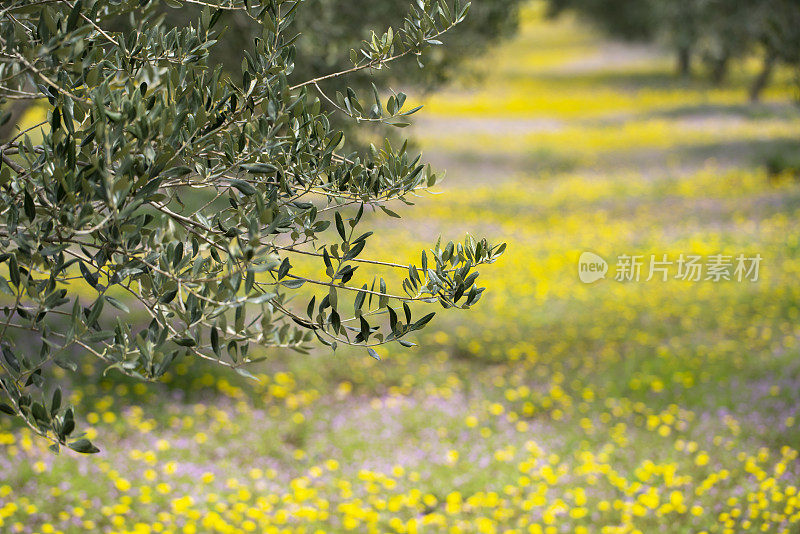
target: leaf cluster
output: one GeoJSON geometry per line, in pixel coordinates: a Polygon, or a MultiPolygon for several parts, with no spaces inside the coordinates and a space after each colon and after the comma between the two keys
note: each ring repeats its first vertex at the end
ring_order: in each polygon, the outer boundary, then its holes
{"type": "Polygon", "coordinates": [[[349,68],[299,82],[292,80],[299,36],[292,26],[302,3],[289,0],[168,1],[169,6],[204,5],[196,21],[179,29],[167,25],[159,2],[135,0],[12,0],[0,8],[0,92],[4,99],[46,99],[49,111],[38,140],[27,130],[0,146],[0,291],[5,294],[0,325],[3,411],[19,417],[37,433],[80,452],[96,452],[94,445],[73,435],[75,417],[45,373],[52,363],[73,370],[75,353],[93,357],[114,371],[145,380],[159,380],[179,358],[201,358],[251,377],[246,365],[264,358],[262,347],[281,347],[306,352],[316,341],[335,348],[343,344],[364,346],[375,357],[374,346],[393,341],[411,345],[403,338],[430,322],[433,312],[418,317],[415,302],[438,302],[444,307],[470,308],[482,296],[475,267],[494,262],[506,247],[467,237],[463,243],[437,244],[413,266],[363,257],[371,232],[356,231],[367,209],[398,217],[387,205],[436,184],[437,175],[402,143],[398,148],[388,141],[363,152],[346,152],[344,134],[331,118],[340,113],[351,119],[401,126],[415,109],[406,110],[402,92],[382,97],[376,89],[368,99],[349,89],[332,96],[322,91],[319,82],[382,68],[405,56],[417,56],[463,20],[470,4],[420,0],[395,27],[365,42],[349,68]],[[225,33],[220,21],[226,12],[246,18],[261,29],[242,59],[241,75],[232,76],[207,59],[225,33]],[[379,276],[370,287],[351,284],[357,269],[388,266],[409,274],[396,292],[379,276]],[[326,271],[321,279],[299,271],[291,261],[298,256],[313,257],[326,271]],[[23,333],[38,343],[14,344],[11,331],[23,333]],[[123,16],[132,23],[127,31],[113,30],[123,16]],[[309,289],[313,294],[305,306],[294,304],[309,289]]]}

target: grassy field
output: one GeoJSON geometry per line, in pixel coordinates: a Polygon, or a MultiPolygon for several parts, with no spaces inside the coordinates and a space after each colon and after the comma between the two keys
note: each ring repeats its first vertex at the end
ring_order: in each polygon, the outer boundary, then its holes
{"type": "MultiPolygon", "coordinates": [[[[96,456],[54,455],[28,432],[0,419],[0,532],[373,532],[718,533],[800,531],[800,232],[800,182],[788,175],[768,176],[764,162],[781,154],[800,153],[800,112],[795,108],[790,74],[781,72],[759,105],[746,105],[747,82],[757,66],[739,65],[724,88],[672,77],[672,58],[651,48],[607,42],[573,20],[542,21],[537,5],[524,10],[521,34],[475,66],[486,76],[479,85],[457,85],[428,99],[413,132],[429,159],[449,171],[438,195],[426,195],[402,211],[404,224],[385,232],[368,256],[408,263],[440,233],[454,239],[465,230],[510,243],[499,263],[481,270],[487,294],[472,312],[442,313],[418,339],[422,347],[382,349],[380,363],[361,352],[269,353],[254,382],[199,364],[179,363],[162,385],[150,386],[106,376],[87,364],[69,394],[88,409],[78,415],[103,451],[96,456]],[[667,281],[647,280],[650,254],[676,261],[682,255],[762,256],[758,280],[681,281],[673,264],[667,281]],[[607,278],[587,285],[578,279],[578,257],[589,250],[610,262],[607,278]],[[644,256],[640,281],[614,280],[620,255],[644,256]]],[[[372,225],[388,226],[387,217],[374,217],[372,225]]]]}

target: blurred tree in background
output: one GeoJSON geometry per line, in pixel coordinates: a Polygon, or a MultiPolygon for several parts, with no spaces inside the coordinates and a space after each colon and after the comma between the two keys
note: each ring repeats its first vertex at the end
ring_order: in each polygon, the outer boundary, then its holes
{"type": "Polygon", "coordinates": [[[609,34],[625,40],[649,40],[654,38],[658,27],[653,16],[653,6],[646,1],[616,0],[548,0],[548,15],[554,17],[559,15],[566,10],[575,10],[597,27],[609,34]]]}
{"type": "Polygon", "coordinates": [[[758,9],[753,11],[754,21],[757,26],[756,38],[758,43],[763,47],[763,58],[762,69],[751,88],[750,94],[751,100],[757,100],[761,92],[766,86],[776,63],[782,62],[800,70],[800,2],[793,0],[750,0],[756,3],[758,9]]]}
{"type": "MultiPolygon", "coordinates": [[[[438,303],[445,308],[469,308],[481,298],[475,266],[494,262],[506,247],[467,237],[462,243],[437,243],[413,265],[361,257],[373,232],[356,229],[367,209],[398,218],[385,204],[436,184],[437,175],[403,144],[383,143],[360,152],[344,151],[345,136],[332,117],[338,114],[354,122],[402,126],[418,108],[405,110],[405,94],[347,87],[329,90],[324,82],[388,69],[389,63],[417,57],[465,19],[469,3],[421,0],[404,13],[386,14],[391,25],[349,52],[349,65],[333,59],[349,30],[339,28],[339,37],[317,37],[328,47],[323,58],[314,64],[311,44],[303,53],[295,17],[306,9],[309,38],[327,31],[322,5],[288,0],[219,0],[219,7],[206,4],[190,24],[169,25],[161,2],[143,0],[13,0],[0,7],[0,95],[10,102],[47,99],[47,118],[0,145],[0,366],[1,411],[18,417],[39,435],[80,452],[97,452],[95,445],[75,434],[75,414],[47,373],[53,364],[76,371],[76,353],[100,362],[107,368],[138,379],[156,381],[180,358],[204,359],[251,377],[244,365],[266,358],[256,347],[280,347],[306,352],[314,340],[329,346],[358,345],[377,358],[374,346],[395,341],[410,347],[405,336],[426,326],[434,314],[418,315],[417,303],[438,303]],[[375,270],[399,270],[394,290],[375,270]],[[230,35],[237,44],[215,53],[230,35]],[[298,270],[297,257],[314,263],[298,270]],[[341,70],[317,71],[332,64],[341,70]],[[237,64],[226,64],[233,53],[237,64]]],[[[167,0],[175,8],[198,3],[193,0],[167,0]]],[[[12,120],[7,111],[0,122],[12,120]]]]}
{"type": "Polygon", "coordinates": [[[755,54],[762,57],[762,68],[754,79],[749,93],[751,100],[758,100],[762,91],[767,85],[775,65],[780,62],[797,68],[800,63],[800,2],[791,0],[549,0],[550,14],[554,16],[568,9],[572,9],[610,35],[627,40],[662,41],[675,51],[678,75],[686,76],[691,72],[693,59],[699,58],[703,61],[713,82],[720,83],[724,81],[731,61],[755,54]]]}
{"type": "Polygon", "coordinates": [[[725,81],[731,62],[741,58],[752,52],[754,43],[757,38],[757,30],[762,26],[762,22],[754,23],[754,17],[760,16],[762,12],[754,12],[755,4],[754,0],[706,0],[701,6],[704,11],[697,16],[698,21],[707,21],[707,23],[698,25],[698,37],[696,41],[697,52],[707,69],[712,82],[717,85],[725,81]]]}

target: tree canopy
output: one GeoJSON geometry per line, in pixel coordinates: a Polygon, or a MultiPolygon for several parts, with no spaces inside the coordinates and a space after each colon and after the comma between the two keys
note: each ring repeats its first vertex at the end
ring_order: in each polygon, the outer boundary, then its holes
{"type": "Polygon", "coordinates": [[[390,342],[412,345],[405,337],[429,323],[434,312],[421,313],[416,303],[438,303],[445,308],[470,308],[485,290],[476,284],[478,265],[494,262],[506,247],[468,236],[461,242],[438,242],[411,265],[363,257],[371,234],[357,229],[367,211],[399,217],[387,204],[434,185],[439,176],[406,146],[385,141],[362,152],[345,152],[343,132],[331,118],[338,113],[353,121],[403,126],[418,108],[407,109],[404,93],[352,89],[326,91],[325,82],[384,69],[400,59],[418,57],[466,17],[469,3],[420,0],[386,29],[373,34],[349,54],[349,67],[298,80],[300,36],[295,24],[304,2],[289,0],[166,0],[169,7],[200,6],[197,20],[179,27],[168,24],[160,2],[144,0],[11,0],[0,9],[0,94],[7,101],[47,98],[47,120],[15,134],[0,147],[0,291],[3,301],[0,322],[2,411],[20,418],[39,435],[80,452],[96,452],[98,448],[76,432],[75,415],[48,371],[52,364],[75,370],[75,355],[97,359],[109,370],[145,380],[158,380],[178,358],[204,359],[251,377],[245,365],[265,356],[258,347],[284,347],[304,352],[314,345],[360,345],[376,358],[374,346],[390,342]],[[227,37],[223,17],[239,17],[258,30],[243,53],[240,72],[208,59],[227,37]],[[380,276],[360,285],[364,269],[397,268],[404,280],[394,289],[380,276]],[[314,258],[324,277],[298,271],[291,262],[296,257],[314,258]],[[148,315],[141,328],[134,319],[137,313],[148,315]]]}

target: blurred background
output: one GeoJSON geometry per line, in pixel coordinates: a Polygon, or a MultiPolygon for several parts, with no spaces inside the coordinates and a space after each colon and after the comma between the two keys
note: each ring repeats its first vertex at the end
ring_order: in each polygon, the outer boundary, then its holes
{"type": "MultiPolygon", "coordinates": [[[[404,90],[425,107],[403,132],[447,178],[435,191],[399,208],[403,221],[375,215],[370,223],[378,232],[368,255],[408,264],[439,234],[452,240],[466,231],[510,244],[498,263],[482,270],[485,298],[470,312],[439,313],[413,349],[386,347],[379,362],[359,352],[320,350],[310,355],[272,352],[253,370],[260,382],[184,360],[159,385],[138,384],[83,364],[68,393],[92,410],[78,415],[103,450],[98,456],[54,455],[26,430],[0,418],[0,532],[518,532],[573,533],[798,532],[800,528],[800,357],[798,346],[800,307],[800,111],[796,105],[800,48],[800,6],[788,0],[546,1],[476,0],[468,24],[423,58],[429,69],[419,71],[415,63],[377,74],[380,88],[404,90]],[[762,257],[758,279],[688,281],[677,278],[680,255],[762,257]],[[610,263],[606,278],[587,285],[578,278],[578,258],[589,250],[610,263]],[[620,255],[641,255],[644,261],[640,280],[615,280],[620,255]],[[650,255],[673,260],[667,281],[648,275],[650,255]]],[[[299,50],[300,76],[334,70],[369,29],[405,11],[404,3],[307,0],[298,23],[309,36],[299,50]]],[[[45,112],[34,106],[17,110],[20,124],[37,122],[45,112]]],[[[240,45],[233,39],[217,60],[241,62],[240,45]]],[[[192,12],[169,11],[176,26],[192,19],[192,12]]],[[[353,146],[386,132],[373,131],[363,138],[352,132],[353,146]]],[[[246,26],[233,37],[249,39],[246,26]]]]}

